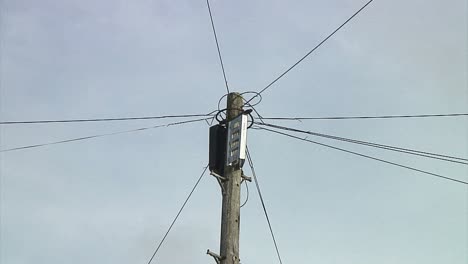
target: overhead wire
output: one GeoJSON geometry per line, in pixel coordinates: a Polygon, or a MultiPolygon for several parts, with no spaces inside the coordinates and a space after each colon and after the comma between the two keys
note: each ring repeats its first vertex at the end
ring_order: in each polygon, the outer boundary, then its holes
{"type": "Polygon", "coordinates": [[[120,121],[143,120],[168,119],[169,118],[183,118],[198,117],[202,117],[213,116],[213,111],[207,114],[196,114],[174,115],[153,116],[131,117],[107,118],[82,119],[76,119],[54,120],[39,120],[17,121],[0,121],[0,125],[28,124],[32,124],[55,123],[69,123],[92,122],[97,122],[120,121]]]}
{"type": "MultiPolygon", "coordinates": [[[[239,94],[242,96],[242,100],[246,102],[243,106],[247,105],[247,106],[252,108],[252,109],[260,120],[263,121],[262,117],[256,109],[255,106],[256,106],[261,103],[263,99],[261,95],[254,91],[246,91],[239,94]],[[259,98],[257,102],[253,103],[247,101],[243,96],[247,94],[255,94],[259,98]]],[[[219,118],[225,119],[225,113],[223,112],[227,111],[227,108],[225,108],[221,109],[221,103],[224,98],[228,96],[228,94],[224,94],[218,101],[217,106],[218,112],[215,116],[215,119],[219,122],[223,121],[219,118]]]]}
{"type": "MultiPolygon", "coordinates": [[[[251,98],[257,97],[259,98],[257,102],[253,103],[248,103],[249,106],[252,107],[256,106],[261,103],[263,99],[262,95],[257,92],[253,91],[245,91],[247,92],[243,92],[239,94],[243,97],[247,94],[253,94],[255,95],[251,98]]],[[[225,97],[226,97],[230,94],[224,94],[223,97],[222,95],[218,101],[217,106],[218,111],[222,110],[221,105],[221,103],[225,97]]],[[[245,101],[249,101],[244,98],[242,98],[245,101]]]]}
{"type": "MultiPolygon", "coordinates": [[[[256,106],[261,103],[263,99],[262,95],[255,91],[245,91],[247,92],[243,92],[239,94],[244,97],[247,94],[253,94],[255,95],[251,98],[254,99],[252,98],[257,97],[259,98],[257,102],[253,103],[250,102],[250,100],[248,104],[251,108],[252,107],[256,106]]],[[[249,101],[244,99],[246,98],[243,98],[244,101],[249,101]]]]}
{"type": "Polygon", "coordinates": [[[442,175],[423,170],[393,162],[367,155],[353,151],[341,148],[326,144],[315,141],[309,139],[303,138],[286,133],[271,129],[262,127],[259,127],[259,129],[268,131],[285,136],[303,141],[318,145],[337,150],[366,158],[385,163],[403,168],[410,170],[415,171],[432,176],[459,183],[463,184],[468,185],[468,182],[452,178],[442,175]]]}
{"type": "Polygon", "coordinates": [[[246,154],[248,162],[252,172],[252,176],[253,176],[257,191],[262,205],[263,209],[269,228],[272,239],[274,244],[278,259],[280,264],[282,264],[282,259],[279,251],[278,246],[272,227],[265,204],[260,188],[257,176],[256,175],[253,163],[248,147],[246,149],[246,154]]]}
{"type": "Polygon", "coordinates": [[[246,94],[254,94],[254,95],[251,99],[258,97],[259,99],[259,101],[253,104],[252,105],[250,98],[249,100],[245,100],[245,98],[241,98],[245,101],[244,106],[246,105],[252,108],[252,109],[256,114],[260,121],[263,123],[263,118],[261,114],[256,110],[255,106],[256,106],[262,102],[263,98],[261,94],[257,92],[253,91],[247,91],[240,94],[243,96],[246,94]]]}
{"type": "Polygon", "coordinates": [[[154,126],[128,130],[109,133],[93,135],[91,136],[80,137],[76,138],[57,141],[45,143],[30,145],[12,148],[6,149],[1,149],[0,152],[8,152],[27,149],[42,147],[46,146],[66,143],[85,140],[96,138],[116,135],[120,134],[129,133],[146,130],[158,128],[162,127],[166,127],[184,124],[202,121],[212,119],[210,118],[203,118],[201,119],[189,120],[154,126]]]}
{"type": "Polygon", "coordinates": [[[300,133],[321,137],[350,143],[363,145],[397,152],[424,157],[445,161],[459,164],[468,165],[468,159],[453,156],[438,154],[436,153],[417,150],[412,149],[393,146],[358,140],[330,135],[309,131],[302,130],[294,128],[277,125],[265,123],[260,123],[256,122],[257,125],[266,126],[278,129],[300,133]]]}
{"type": "Polygon", "coordinates": [[[210,5],[209,0],[206,0],[207,6],[209,13],[211,23],[215,41],[220,62],[225,83],[225,85],[228,95],[230,92],[226,75],[224,65],[221,54],[220,48],[214,23],[210,5]]]}
{"type": "Polygon", "coordinates": [[[339,116],[317,117],[264,117],[263,120],[285,120],[292,121],[313,120],[337,120],[360,119],[383,119],[406,118],[421,118],[444,117],[453,117],[468,116],[468,113],[452,113],[450,114],[431,114],[409,115],[392,115],[370,116],[339,116]]]}
{"type": "MultiPolygon", "coordinates": [[[[256,109],[256,108],[248,103],[247,103],[252,109],[256,114],[259,119],[261,123],[265,123],[264,122],[263,118],[260,114],[256,109]]],[[[255,123],[253,119],[252,121],[254,123],[255,123]]]]}
{"type": "Polygon", "coordinates": [[[245,182],[246,190],[246,198],[245,200],[240,207],[240,208],[244,207],[247,203],[249,199],[249,190],[247,182],[245,180],[244,184],[245,182]]]}
{"type": "MultiPolygon", "coordinates": [[[[325,38],[313,48],[302,57],[296,62],[271,82],[265,87],[261,90],[259,92],[260,94],[267,90],[269,88],[299,64],[311,54],[315,51],[321,46],[349,22],[362,11],[370,4],[374,1],[370,0],[365,4],[351,16],[325,38]]],[[[253,98],[249,99],[253,101],[253,98]]]]}
{"type": "Polygon", "coordinates": [[[171,223],[168,229],[161,240],[160,241],[154,252],[148,262],[148,264],[150,264],[153,260],[160,249],[166,238],[172,229],[172,228],[191,197],[204,175],[209,166],[210,165],[207,165],[201,174],[182,205],[175,217],[171,223]]]}

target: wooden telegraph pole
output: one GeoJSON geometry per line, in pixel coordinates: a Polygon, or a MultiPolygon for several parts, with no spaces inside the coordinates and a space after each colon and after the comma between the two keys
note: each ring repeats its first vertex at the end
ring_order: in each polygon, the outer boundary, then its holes
{"type": "MultiPolygon", "coordinates": [[[[224,186],[222,206],[221,231],[220,254],[221,258],[219,263],[224,264],[239,264],[239,248],[240,214],[240,187],[242,179],[242,171],[239,164],[231,166],[228,166],[227,156],[226,154],[224,173],[226,180],[222,183],[224,186]]],[[[230,93],[227,98],[227,123],[242,113],[243,99],[239,93],[230,93]]]]}
{"type": "Polygon", "coordinates": [[[216,177],[221,187],[222,193],[221,239],[220,244],[220,255],[208,250],[207,253],[215,259],[218,264],[239,264],[239,241],[240,219],[240,187],[243,180],[251,181],[249,177],[245,177],[242,172],[242,166],[245,160],[247,133],[247,117],[243,110],[243,97],[238,93],[229,93],[227,99],[226,120],[217,125],[210,127],[210,167],[211,175],[216,177]]]}

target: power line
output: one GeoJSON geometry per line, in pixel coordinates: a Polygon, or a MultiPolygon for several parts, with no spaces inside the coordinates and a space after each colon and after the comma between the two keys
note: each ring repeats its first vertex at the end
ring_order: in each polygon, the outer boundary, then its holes
{"type": "MultiPolygon", "coordinates": [[[[364,5],[350,17],[343,23],[331,33],[312,49],[295,63],[291,66],[265,87],[262,90],[258,93],[262,93],[269,88],[280,79],[299,64],[306,58],[315,51],[323,44],[342,28],[370,4],[374,0],[370,0],[364,5]]],[[[256,96],[252,97],[249,101],[253,99],[256,96]]]]}
{"type": "Polygon", "coordinates": [[[303,130],[287,127],[265,123],[260,123],[256,122],[257,125],[262,125],[284,130],[316,136],[341,141],[368,146],[408,154],[440,160],[450,162],[468,165],[468,159],[434,153],[398,147],[370,142],[363,141],[347,138],[335,136],[303,130]]]}
{"type": "Polygon", "coordinates": [[[165,234],[159,243],[153,254],[150,259],[149,258],[148,264],[150,264],[156,255],[172,228],[178,218],[188,201],[191,197],[196,188],[204,175],[208,167],[208,164],[204,169],[191,191],[176,215],[165,234]]]}
{"type": "Polygon", "coordinates": [[[52,145],[72,142],[79,141],[96,138],[115,135],[134,132],[152,129],[163,127],[166,127],[178,125],[189,123],[197,122],[211,119],[209,118],[204,118],[202,119],[198,119],[178,122],[161,125],[154,126],[135,129],[129,130],[110,133],[94,135],[64,140],[58,141],[39,144],[24,146],[7,149],[0,150],[0,152],[7,152],[34,148],[47,146],[52,145]]]}
{"type": "Polygon", "coordinates": [[[266,208],[259,184],[255,171],[252,159],[249,151],[247,147],[246,151],[248,162],[251,169],[256,186],[260,199],[263,209],[269,228],[276,251],[279,262],[282,264],[282,260],[279,251],[278,247],[273,231],[269,217],[266,208]]]}
{"type": "Polygon", "coordinates": [[[211,23],[215,41],[216,42],[217,50],[223,75],[227,92],[228,94],[230,93],[228,85],[227,78],[225,72],[224,66],[221,54],[220,48],[214,23],[210,6],[209,1],[209,0],[206,1],[210,17],[211,23]]]}
{"type": "Polygon", "coordinates": [[[440,178],[468,185],[468,182],[463,181],[448,177],[438,174],[422,170],[412,167],[385,160],[356,152],[345,149],[314,141],[308,139],[302,138],[289,134],[274,130],[266,128],[261,127],[258,129],[269,131],[278,134],[304,141],[337,150],[363,157],[374,160],[392,165],[411,170],[419,172],[425,174],[440,178]]]}
{"type": "Polygon", "coordinates": [[[130,117],[108,118],[82,119],[57,120],[45,120],[23,121],[4,121],[0,122],[0,125],[27,124],[31,124],[52,123],[67,123],[90,122],[96,122],[119,121],[142,120],[166,119],[169,118],[182,118],[197,117],[201,117],[212,116],[212,112],[207,114],[197,114],[175,115],[152,116],[134,117],[130,117]]]}
{"type": "Polygon", "coordinates": [[[371,116],[340,116],[318,117],[264,117],[263,120],[288,120],[292,121],[311,120],[337,120],[360,119],[381,119],[404,118],[421,118],[444,117],[451,117],[464,116],[468,116],[468,113],[455,113],[451,114],[433,114],[411,115],[393,115],[371,116]]]}

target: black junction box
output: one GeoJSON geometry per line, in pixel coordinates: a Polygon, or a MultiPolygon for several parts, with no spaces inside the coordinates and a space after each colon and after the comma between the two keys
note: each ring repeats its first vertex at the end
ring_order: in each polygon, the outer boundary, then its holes
{"type": "Polygon", "coordinates": [[[209,167],[210,171],[214,172],[222,177],[224,174],[224,163],[226,154],[227,134],[227,130],[224,126],[220,125],[215,125],[210,127],[209,138],[209,167]]]}

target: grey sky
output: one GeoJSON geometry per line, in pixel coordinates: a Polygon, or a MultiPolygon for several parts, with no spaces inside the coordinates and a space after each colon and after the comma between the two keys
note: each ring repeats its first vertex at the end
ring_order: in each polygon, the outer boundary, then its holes
{"type": "MultiPolygon", "coordinates": [[[[196,113],[206,113],[215,109],[217,101],[225,92],[205,1],[135,0],[131,1],[51,0],[2,0],[0,4],[0,120],[58,119],[196,113]]],[[[41,148],[0,154],[1,193],[0,262],[7,264],[38,263],[146,263],[207,161],[208,127],[204,122],[41,148]]],[[[468,264],[468,190],[465,186],[260,131],[251,130],[249,134],[249,144],[284,263],[468,264]]],[[[467,65],[467,4],[466,0],[394,1],[375,0],[367,9],[309,58],[264,93],[264,100],[256,109],[265,116],[379,115],[468,112],[467,65]]],[[[349,0],[310,1],[248,0],[231,1],[211,0],[212,8],[231,89],[235,91],[260,90],[363,5],[365,1],[349,0]]],[[[287,124],[303,129],[464,157],[468,157],[467,118],[292,122],[287,124]]],[[[205,176],[153,263],[213,263],[205,254],[207,248],[219,251],[220,189],[214,179],[205,176]]],[[[137,122],[6,126],[0,127],[0,149],[161,124],[163,120],[137,122]]],[[[249,203],[241,210],[241,263],[276,263],[276,256],[258,198],[252,184],[249,203]]],[[[467,167],[331,142],[343,147],[467,181],[467,167]]]]}

